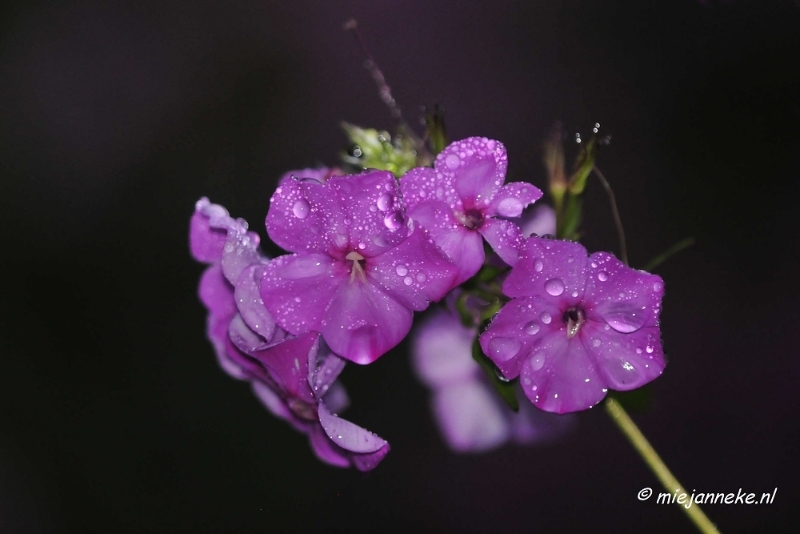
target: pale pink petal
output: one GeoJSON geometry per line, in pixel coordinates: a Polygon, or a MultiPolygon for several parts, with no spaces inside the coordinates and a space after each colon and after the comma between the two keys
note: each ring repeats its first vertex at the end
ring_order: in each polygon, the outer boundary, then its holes
{"type": "Polygon", "coordinates": [[[192,255],[196,260],[207,263],[214,263],[220,261],[224,244],[226,239],[226,231],[210,227],[210,221],[211,217],[228,217],[228,212],[221,206],[212,204],[204,197],[196,203],[195,211],[190,222],[190,248],[192,255]]]}
{"type": "Polygon", "coordinates": [[[274,319],[264,305],[260,292],[260,287],[264,272],[264,265],[258,264],[249,267],[244,270],[235,284],[234,297],[237,308],[247,326],[266,340],[270,342],[275,332],[276,324],[274,319]]]}
{"type": "Polygon", "coordinates": [[[310,353],[310,357],[315,359],[309,361],[309,369],[310,373],[308,379],[309,384],[317,398],[323,397],[345,367],[346,361],[328,350],[325,350],[326,354],[317,361],[316,355],[310,353]]]}
{"type": "Polygon", "coordinates": [[[521,233],[518,227],[513,222],[495,219],[487,219],[483,224],[479,230],[480,234],[484,237],[497,255],[506,263],[513,267],[517,262],[522,241],[521,233]]]}
{"type": "Polygon", "coordinates": [[[336,446],[328,436],[320,425],[316,424],[311,429],[308,434],[312,449],[317,457],[324,462],[337,467],[345,468],[351,466],[350,454],[341,448],[336,446]]]}
{"type": "Polygon", "coordinates": [[[552,235],[556,234],[556,217],[555,210],[550,206],[543,204],[537,204],[537,205],[525,211],[518,223],[523,236],[526,237],[536,234],[537,236],[552,235]]]}
{"type": "Polygon", "coordinates": [[[326,342],[335,353],[355,363],[364,364],[370,363],[395,346],[406,336],[411,326],[413,312],[369,283],[356,280],[352,283],[346,282],[339,284],[328,308],[336,313],[327,313],[321,323],[320,329],[326,342]]]}
{"type": "Polygon", "coordinates": [[[320,424],[329,438],[338,446],[350,452],[357,453],[370,453],[375,452],[384,447],[387,443],[386,441],[375,434],[335,415],[331,413],[324,403],[320,403],[318,410],[320,424]]]}
{"type": "Polygon", "coordinates": [[[509,439],[510,427],[504,411],[504,407],[498,404],[495,391],[490,391],[481,381],[468,381],[448,385],[437,390],[433,398],[433,410],[440,428],[450,449],[460,452],[482,452],[495,448],[509,439]]]}
{"type": "Polygon", "coordinates": [[[344,262],[338,262],[323,254],[306,254],[304,255],[288,255],[279,257],[266,264],[261,284],[260,293],[265,306],[280,326],[293,334],[299,334],[312,330],[319,330],[335,292],[342,283],[347,284],[350,274],[344,262]]]}

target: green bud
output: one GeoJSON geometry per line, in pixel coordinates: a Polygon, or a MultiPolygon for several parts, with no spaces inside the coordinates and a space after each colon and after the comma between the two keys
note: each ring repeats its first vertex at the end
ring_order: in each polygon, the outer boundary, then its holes
{"type": "Polygon", "coordinates": [[[344,122],[342,126],[353,147],[350,152],[340,154],[344,162],[359,169],[370,168],[391,171],[397,178],[416,166],[417,154],[416,148],[412,136],[396,135],[394,140],[388,132],[374,129],[366,129],[344,122]]]}

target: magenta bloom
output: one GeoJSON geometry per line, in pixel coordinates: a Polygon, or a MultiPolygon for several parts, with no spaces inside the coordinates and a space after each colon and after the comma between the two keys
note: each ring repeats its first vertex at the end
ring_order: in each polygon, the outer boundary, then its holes
{"type": "Polygon", "coordinates": [[[437,156],[434,168],[416,168],[409,171],[400,181],[402,193],[409,207],[409,216],[427,229],[436,243],[458,267],[459,271],[453,285],[458,285],[478,272],[485,259],[483,244],[484,238],[503,261],[513,266],[516,262],[522,234],[516,224],[495,217],[519,217],[526,206],[542,196],[542,192],[531,184],[519,182],[504,185],[507,163],[505,147],[498,141],[477,137],[473,137],[451,144],[437,156]]]}
{"type": "Polygon", "coordinates": [[[590,408],[604,398],[608,389],[624,391],[638,388],[660,375],[665,366],[658,325],[664,286],[660,277],[630,268],[608,253],[598,252],[588,257],[585,249],[578,243],[530,237],[525,242],[518,262],[503,284],[503,292],[512,299],[501,310],[480,338],[481,347],[508,379],[519,377],[523,390],[534,405],[546,411],[562,413],[590,408]]]}
{"type": "Polygon", "coordinates": [[[371,433],[330,413],[345,408],[348,400],[343,388],[335,381],[344,366],[344,361],[328,352],[319,350],[319,335],[315,332],[294,338],[278,327],[260,298],[260,283],[267,260],[258,253],[258,235],[247,232],[246,221],[232,219],[224,208],[203,198],[197,203],[190,227],[190,247],[195,258],[211,265],[202,276],[199,289],[200,298],[208,310],[208,334],[223,369],[234,378],[251,381],[256,394],[273,414],[287,421],[298,430],[308,435],[313,449],[319,458],[329,464],[344,467],[352,465],[361,470],[373,469],[389,451],[388,443],[371,433]]]}
{"type": "Polygon", "coordinates": [[[456,269],[431,240],[426,230],[407,218],[394,175],[384,171],[372,171],[357,175],[330,177],[324,184],[314,179],[293,178],[282,183],[273,195],[267,218],[267,229],[274,242],[293,254],[280,257],[267,264],[261,286],[261,297],[279,325],[291,334],[298,335],[312,330],[319,331],[335,354],[357,363],[366,364],[375,360],[402,340],[410,329],[414,311],[424,310],[430,302],[441,299],[452,286],[456,269]]]}
{"type": "Polygon", "coordinates": [[[521,404],[519,413],[513,412],[505,405],[491,386],[485,374],[471,356],[472,344],[477,333],[474,329],[464,327],[457,317],[443,310],[436,310],[412,332],[413,363],[417,376],[433,390],[431,406],[435,418],[445,441],[452,450],[459,452],[482,452],[496,448],[510,441],[520,444],[530,444],[548,441],[558,437],[571,427],[573,422],[570,416],[561,416],[544,412],[526,403],[521,404]]]}

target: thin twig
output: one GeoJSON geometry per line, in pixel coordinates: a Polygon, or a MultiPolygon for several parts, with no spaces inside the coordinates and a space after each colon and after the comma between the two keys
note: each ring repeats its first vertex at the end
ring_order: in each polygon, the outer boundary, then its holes
{"type": "Polygon", "coordinates": [[[643,268],[643,270],[650,272],[670,257],[676,253],[694,244],[696,240],[692,237],[688,237],[676,243],[646,264],[643,268]]]}
{"type": "Polygon", "coordinates": [[[621,259],[625,265],[628,265],[628,261],[626,241],[624,230],[621,220],[612,188],[600,170],[595,165],[592,169],[601,182],[609,197],[612,211],[619,238],[620,246],[620,253],[621,259]]]}

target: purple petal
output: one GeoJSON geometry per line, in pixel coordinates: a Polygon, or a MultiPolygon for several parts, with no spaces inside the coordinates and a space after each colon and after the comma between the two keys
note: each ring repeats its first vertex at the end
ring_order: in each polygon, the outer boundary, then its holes
{"type": "Polygon", "coordinates": [[[513,267],[517,262],[522,241],[522,236],[518,227],[512,222],[503,220],[491,219],[487,219],[481,227],[480,232],[498,256],[506,263],[513,267]]]}
{"type": "Polygon", "coordinates": [[[338,381],[332,383],[324,396],[323,400],[328,409],[335,413],[339,413],[348,407],[350,403],[350,400],[344,387],[338,381]]]}
{"type": "Polygon", "coordinates": [[[322,358],[319,366],[316,361],[309,361],[309,366],[310,374],[308,378],[309,384],[313,391],[316,397],[320,399],[325,396],[331,386],[345,367],[346,361],[327,350],[327,355],[322,358]]]}
{"type": "Polygon", "coordinates": [[[327,183],[331,195],[337,199],[344,208],[348,233],[348,250],[356,250],[364,257],[368,258],[381,254],[403,242],[410,231],[405,212],[405,204],[401,196],[396,180],[391,172],[383,171],[372,171],[356,175],[331,178],[327,183]]]}
{"type": "Polygon", "coordinates": [[[229,337],[235,346],[241,351],[248,354],[254,351],[262,350],[267,347],[266,341],[247,326],[243,320],[240,314],[236,314],[231,321],[228,332],[229,337]]]}
{"type": "Polygon", "coordinates": [[[329,438],[338,446],[348,451],[356,453],[372,453],[377,451],[387,445],[386,441],[375,434],[364,429],[331,413],[325,405],[321,403],[318,409],[320,424],[329,438]]]}
{"type": "Polygon", "coordinates": [[[433,400],[433,410],[440,428],[448,445],[454,450],[460,452],[482,452],[495,448],[509,439],[510,427],[503,409],[496,400],[495,393],[477,380],[448,385],[436,391],[433,400]]]}
{"type": "Polygon", "coordinates": [[[664,290],[664,283],[659,276],[636,270],[626,266],[620,260],[605,252],[593,253],[589,260],[590,271],[588,275],[584,300],[588,318],[597,321],[604,321],[613,329],[622,333],[631,333],[645,326],[657,326],[664,290]]]}
{"type": "Polygon", "coordinates": [[[313,180],[290,179],[280,184],[271,199],[266,224],[269,236],[280,247],[288,251],[297,253],[314,252],[330,253],[331,248],[345,250],[348,243],[348,226],[345,221],[345,211],[338,198],[331,194],[331,189],[326,185],[313,180]]]}
{"type": "Polygon", "coordinates": [[[520,382],[526,395],[535,406],[543,410],[561,414],[591,408],[605,397],[607,389],[603,379],[600,375],[593,359],[586,350],[578,336],[568,340],[565,331],[561,330],[552,333],[544,338],[530,353],[520,371],[520,382]]]}
{"type": "Polygon", "coordinates": [[[252,390],[266,408],[275,416],[285,420],[291,420],[293,415],[279,395],[267,385],[255,380],[252,384],[252,390]]]}
{"type": "Polygon", "coordinates": [[[510,417],[513,439],[517,443],[523,444],[544,443],[555,441],[573,429],[576,423],[575,416],[571,414],[557,414],[543,411],[528,403],[520,403],[520,409],[518,413],[512,413],[510,417]]]}
{"type": "Polygon", "coordinates": [[[252,232],[247,232],[247,223],[242,219],[234,220],[229,218],[218,221],[219,228],[227,228],[227,236],[221,261],[224,275],[234,285],[244,269],[255,264],[259,264],[263,261],[258,249],[260,239],[258,235],[252,232]]]}
{"type": "Polygon", "coordinates": [[[232,288],[223,275],[220,265],[213,265],[204,272],[199,285],[199,297],[209,311],[207,322],[207,335],[214,348],[219,364],[226,373],[232,377],[240,380],[248,378],[248,374],[239,364],[235,357],[237,352],[228,336],[228,332],[231,321],[236,312],[232,288]]]}
{"type": "Polygon", "coordinates": [[[196,203],[195,211],[190,222],[190,248],[192,255],[196,260],[207,263],[215,263],[221,259],[223,247],[226,239],[226,231],[210,227],[210,217],[228,217],[228,212],[221,206],[212,204],[204,197],[196,203]]]}
{"type": "Polygon", "coordinates": [[[444,297],[451,289],[456,275],[456,266],[448,260],[430,238],[426,230],[417,225],[405,241],[382,254],[368,259],[366,263],[367,278],[404,306],[419,311],[426,309],[431,301],[437,301],[444,297]]]}
{"type": "Polygon", "coordinates": [[[276,324],[274,319],[264,305],[260,292],[260,287],[264,272],[264,265],[257,264],[249,267],[243,271],[236,283],[234,290],[234,297],[237,308],[247,326],[269,342],[275,333],[276,324]]]}
{"type": "Polygon", "coordinates": [[[355,468],[363,472],[370,471],[376,467],[390,451],[390,446],[387,441],[385,445],[375,452],[362,454],[352,454],[351,459],[355,468]]]}
{"type": "Polygon", "coordinates": [[[537,204],[536,206],[525,211],[518,223],[523,236],[529,236],[534,233],[539,236],[556,233],[556,219],[555,210],[550,206],[543,204],[537,204]]]}
{"type": "Polygon", "coordinates": [[[514,182],[505,185],[495,194],[487,211],[487,215],[497,215],[503,217],[519,217],[528,205],[541,198],[543,194],[541,190],[528,183],[522,182],[514,182]]]}
{"type": "Polygon", "coordinates": [[[532,237],[524,240],[518,261],[503,284],[503,292],[509,297],[532,296],[540,296],[560,305],[564,308],[577,305],[583,298],[586,281],[586,269],[587,259],[586,250],[579,244],[573,242],[532,237]]]}
{"type": "Polygon", "coordinates": [[[443,202],[436,200],[431,200],[419,204],[409,211],[409,216],[418,223],[428,230],[433,240],[453,263],[458,270],[452,286],[457,286],[476,274],[484,262],[485,256],[482,237],[474,230],[466,228],[455,220],[452,210],[443,202]]]}
{"type": "Polygon", "coordinates": [[[474,329],[464,327],[457,317],[443,310],[434,310],[425,320],[414,329],[411,342],[414,368],[418,377],[429,386],[435,388],[465,381],[473,380],[480,371],[478,364],[471,357],[472,344],[476,334],[474,329]]]}
{"type": "Polygon", "coordinates": [[[347,451],[335,445],[325,432],[321,425],[315,424],[308,433],[312,449],[317,457],[322,461],[331,465],[345,468],[351,466],[350,455],[347,451]]]}
{"type": "Polygon", "coordinates": [[[286,398],[300,400],[310,406],[317,404],[308,382],[309,370],[308,364],[310,356],[316,357],[319,334],[315,332],[310,332],[262,350],[252,352],[250,355],[268,371],[269,375],[286,398]]]}
{"type": "Polygon", "coordinates": [[[355,363],[364,364],[371,363],[400,342],[410,330],[413,312],[369,283],[357,281],[353,283],[346,282],[340,283],[329,305],[329,309],[336,312],[326,314],[320,329],[326,342],[335,353],[355,363]]]}
{"type": "Polygon", "coordinates": [[[442,202],[445,206],[447,211],[452,212],[451,206],[461,208],[461,200],[453,185],[455,176],[452,172],[442,173],[439,169],[435,170],[428,167],[420,167],[409,170],[400,180],[400,187],[403,197],[409,208],[409,215],[413,217],[410,210],[424,202],[433,201],[442,202]]]}
{"type": "Polygon", "coordinates": [[[284,255],[266,264],[261,284],[260,293],[264,304],[280,326],[293,334],[299,334],[312,330],[319,330],[332,299],[339,285],[348,283],[350,274],[343,262],[337,262],[325,254],[284,255]]]}
{"type": "Polygon", "coordinates": [[[638,388],[658,377],[665,367],[659,329],[652,326],[645,326],[632,333],[621,333],[611,329],[604,323],[589,320],[583,326],[579,335],[586,349],[597,364],[598,370],[608,388],[623,391],[638,388]]]}
{"type": "Polygon", "coordinates": [[[451,144],[442,151],[437,157],[435,165],[436,172],[446,176],[453,175],[452,182],[465,208],[477,208],[486,207],[504,183],[507,165],[507,155],[504,145],[497,141],[479,137],[471,137],[451,144]]]}
{"type": "Polygon", "coordinates": [[[302,182],[309,181],[314,181],[324,184],[327,180],[333,176],[338,176],[343,174],[339,168],[333,168],[322,167],[318,168],[308,168],[290,171],[281,176],[279,180],[279,186],[290,180],[296,179],[302,182]]]}
{"type": "Polygon", "coordinates": [[[509,380],[517,377],[523,364],[544,340],[555,334],[563,335],[566,340],[566,332],[560,308],[550,301],[539,297],[521,297],[511,301],[503,307],[486,330],[480,337],[480,342],[483,352],[489,357],[509,380]]]}

